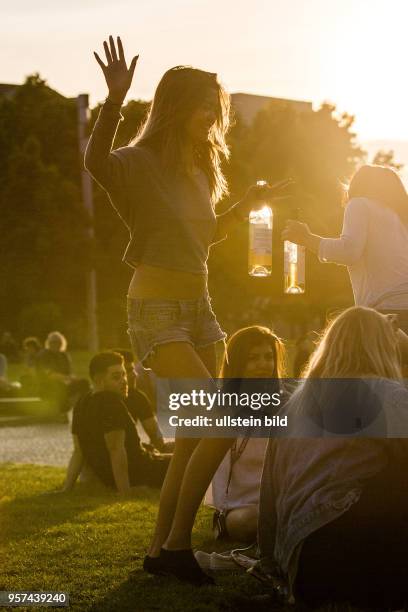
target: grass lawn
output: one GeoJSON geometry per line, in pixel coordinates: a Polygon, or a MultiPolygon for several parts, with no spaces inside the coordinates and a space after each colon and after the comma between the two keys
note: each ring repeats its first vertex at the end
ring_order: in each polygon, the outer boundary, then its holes
{"type": "MultiPolygon", "coordinates": [[[[0,590],[67,591],[70,596],[70,610],[82,611],[149,612],[207,611],[264,610],[260,605],[250,603],[250,597],[262,593],[261,585],[252,578],[240,575],[225,575],[217,579],[217,586],[197,588],[181,584],[174,580],[148,576],[141,569],[142,560],[154,523],[159,493],[146,488],[139,488],[132,498],[123,500],[105,490],[84,490],[80,485],[70,494],[50,493],[61,485],[65,469],[45,466],[2,464],[0,468],[0,529],[2,535],[0,553],[2,569],[0,577],[0,590]],[[141,570],[132,581],[127,577],[132,569],[141,570]]],[[[210,531],[210,511],[201,508],[196,525],[193,546],[209,550],[214,549],[210,531]]]]}

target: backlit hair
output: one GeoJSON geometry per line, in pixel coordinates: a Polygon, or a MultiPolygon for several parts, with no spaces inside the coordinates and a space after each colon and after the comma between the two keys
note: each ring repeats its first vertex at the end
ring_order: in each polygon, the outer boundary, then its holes
{"type": "Polygon", "coordinates": [[[227,349],[222,366],[220,375],[222,378],[237,379],[243,377],[247,365],[250,352],[255,347],[265,343],[271,346],[274,356],[274,371],[271,378],[282,378],[285,374],[285,348],[283,343],[269,328],[261,326],[250,326],[241,329],[234,333],[230,338],[227,344],[227,349]]]}
{"type": "Polygon", "coordinates": [[[396,212],[403,223],[408,223],[408,195],[401,179],[397,172],[389,167],[378,165],[364,165],[355,172],[346,191],[346,199],[350,200],[354,198],[364,197],[378,201],[385,206],[396,212]]]}
{"type": "Polygon", "coordinates": [[[328,324],[316,349],[311,356],[302,374],[303,378],[331,378],[380,377],[394,379],[402,379],[399,349],[392,321],[387,316],[369,308],[357,306],[346,310],[328,324]]]}
{"type": "Polygon", "coordinates": [[[206,174],[210,188],[212,200],[214,204],[228,193],[227,184],[221,166],[222,159],[229,159],[229,150],[225,140],[229,126],[230,96],[218,81],[216,74],[186,66],[178,66],[166,71],[158,85],[147,118],[131,144],[150,147],[159,154],[165,170],[170,173],[177,171],[192,173],[192,162],[206,174]],[[194,151],[194,160],[189,160],[186,155],[186,126],[195,111],[199,108],[210,90],[216,90],[218,98],[215,123],[210,129],[207,141],[197,144],[194,151]]]}
{"type": "Polygon", "coordinates": [[[48,349],[50,348],[50,344],[54,341],[57,340],[61,343],[60,351],[65,351],[67,347],[67,341],[64,335],[58,331],[54,331],[49,333],[46,339],[45,344],[45,348],[48,349]]]}

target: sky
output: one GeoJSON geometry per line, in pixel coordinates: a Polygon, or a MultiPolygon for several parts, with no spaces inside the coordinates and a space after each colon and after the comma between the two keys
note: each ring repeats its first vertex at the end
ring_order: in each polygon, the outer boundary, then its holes
{"type": "Polygon", "coordinates": [[[92,54],[93,50],[102,52],[102,44],[109,34],[122,36],[127,57],[141,54],[128,98],[150,99],[163,72],[173,65],[188,64],[216,72],[230,92],[244,92],[311,101],[316,109],[323,101],[332,101],[340,112],[347,112],[356,116],[355,128],[361,140],[376,139],[408,140],[408,91],[406,74],[408,65],[408,0],[98,0],[14,0],[10,2],[2,1],[0,22],[1,48],[0,83],[21,83],[28,74],[39,72],[49,85],[68,97],[89,92],[91,105],[106,97],[106,87],[102,73],[92,54]]]}

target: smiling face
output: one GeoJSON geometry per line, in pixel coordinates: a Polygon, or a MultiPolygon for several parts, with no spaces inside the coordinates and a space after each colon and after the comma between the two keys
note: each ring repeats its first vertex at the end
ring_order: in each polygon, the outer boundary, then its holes
{"type": "Polygon", "coordinates": [[[274,376],[275,372],[275,357],[273,348],[269,342],[263,342],[260,344],[256,345],[250,349],[244,372],[244,378],[269,378],[274,376]]]}
{"type": "Polygon", "coordinates": [[[194,111],[187,124],[186,130],[189,137],[193,143],[206,142],[208,139],[209,133],[211,128],[217,120],[219,104],[218,92],[215,88],[211,88],[207,92],[199,107],[194,111]]]}

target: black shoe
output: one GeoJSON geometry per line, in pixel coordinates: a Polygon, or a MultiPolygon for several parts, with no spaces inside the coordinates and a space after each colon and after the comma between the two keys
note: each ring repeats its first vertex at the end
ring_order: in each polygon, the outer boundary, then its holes
{"type": "Polygon", "coordinates": [[[164,573],[175,577],[182,581],[184,581],[197,586],[210,585],[214,585],[215,581],[202,570],[195,557],[191,549],[181,550],[169,550],[161,548],[160,555],[161,567],[164,573]]]}
{"type": "Polygon", "coordinates": [[[143,563],[143,570],[149,574],[158,575],[162,575],[167,573],[163,571],[161,557],[150,557],[149,555],[145,555],[143,563]]]}

